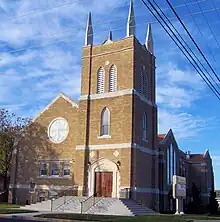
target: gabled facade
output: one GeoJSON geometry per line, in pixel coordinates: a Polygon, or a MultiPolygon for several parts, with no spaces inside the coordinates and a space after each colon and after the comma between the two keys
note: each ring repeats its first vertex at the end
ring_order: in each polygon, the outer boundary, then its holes
{"type": "Polygon", "coordinates": [[[175,201],[172,197],[172,176],[175,175],[186,177],[187,198],[184,200],[184,204],[185,208],[187,204],[191,199],[192,193],[192,184],[194,183],[201,192],[201,197],[202,203],[205,207],[208,203],[211,189],[214,189],[214,177],[212,164],[212,160],[207,149],[204,154],[190,154],[190,152],[185,153],[179,149],[172,130],[168,130],[170,131],[166,134],[159,134],[158,136],[159,146],[158,144],[159,152],[159,176],[160,202],[160,211],[171,211],[175,209],[175,201]]]}

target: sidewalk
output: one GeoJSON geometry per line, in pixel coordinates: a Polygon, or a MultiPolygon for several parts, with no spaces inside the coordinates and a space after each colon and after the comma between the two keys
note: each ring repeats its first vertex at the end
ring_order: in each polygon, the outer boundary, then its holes
{"type": "MultiPolygon", "coordinates": [[[[41,221],[43,222],[47,221],[52,222],[64,222],[62,221],[69,222],[74,222],[74,220],[55,219],[49,218],[45,218],[33,217],[35,216],[43,214],[57,214],[57,212],[47,212],[43,211],[45,212],[29,213],[25,213],[9,214],[0,214],[0,217],[5,218],[3,217],[8,218],[14,218],[26,220],[29,220],[41,222],[41,221]]],[[[65,213],[66,212],[62,213],[65,214],[65,213]]],[[[82,222],[84,221],[79,221],[82,222]]]]}

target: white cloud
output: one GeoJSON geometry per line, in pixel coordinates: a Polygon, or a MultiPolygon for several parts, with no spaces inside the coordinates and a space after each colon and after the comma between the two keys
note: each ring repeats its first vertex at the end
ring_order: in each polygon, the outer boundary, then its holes
{"type": "Polygon", "coordinates": [[[158,117],[159,121],[159,132],[162,133],[166,133],[171,129],[172,129],[178,139],[183,139],[197,137],[199,133],[205,129],[210,124],[211,120],[212,119],[204,119],[203,117],[199,116],[194,116],[188,113],[180,112],[174,112],[170,110],[162,109],[160,109],[158,117]]]}
{"type": "Polygon", "coordinates": [[[170,108],[190,108],[194,101],[200,98],[201,92],[205,90],[204,84],[198,75],[194,72],[187,70],[184,71],[174,65],[174,64],[170,63],[169,64],[160,66],[157,75],[158,86],[157,89],[157,102],[166,106],[170,108]]]}

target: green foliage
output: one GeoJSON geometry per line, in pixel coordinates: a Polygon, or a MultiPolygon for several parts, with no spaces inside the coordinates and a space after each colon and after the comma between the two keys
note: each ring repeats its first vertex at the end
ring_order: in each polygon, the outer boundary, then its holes
{"type": "Polygon", "coordinates": [[[208,208],[209,213],[213,214],[217,214],[218,212],[218,203],[216,199],[216,192],[212,189],[210,192],[210,194],[208,208]]]}
{"type": "Polygon", "coordinates": [[[192,183],[192,189],[191,200],[192,198],[191,202],[188,203],[187,209],[187,213],[198,214],[205,213],[206,211],[206,209],[202,206],[201,202],[202,203],[200,195],[200,191],[194,183],[192,183]]]}
{"type": "Polygon", "coordinates": [[[3,176],[4,180],[4,190],[8,190],[9,178],[9,174],[12,160],[13,154],[17,147],[19,143],[19,140],[25,135],[25,131],[26,127],[30,121],[29,119],[18,117],[13,113],[10,113],[8,110],[4,109],[0,109],[0,174],[3,176]]]}

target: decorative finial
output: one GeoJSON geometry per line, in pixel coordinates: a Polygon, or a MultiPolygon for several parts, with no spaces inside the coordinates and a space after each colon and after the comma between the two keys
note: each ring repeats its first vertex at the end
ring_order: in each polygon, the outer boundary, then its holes
{"type": "Polygon", "coordinates": [[[85,42],[85,46],[89,45],[93,45],[93,32],[92,21],[91,12],[89,12],[88,17],[87,25],[86,29],[85,42]]]}
{"type": "Polygon", "coordinates": [[[135,28],[136,24],[135,21],[134,10],[133,1],[131,0],[130,3],[129,13],[128,17],[127,26],[127,37],[132,36],[130,35],[135,35],[135,28]]]}
{"type": "Polygon", "coordinates": [[[151,54],[154,54],[154,46],[152,32],[151,28],[151,24],[149,22],[148,27],[147,35],[146,40],[146,44],[145,42],[146,47],[151,54]]]}
{"type": "Polygon", "coordinates": [[[113,37],[112,36],[112,31],[109,31],[108,40],[112,41],[113,37]]]}

